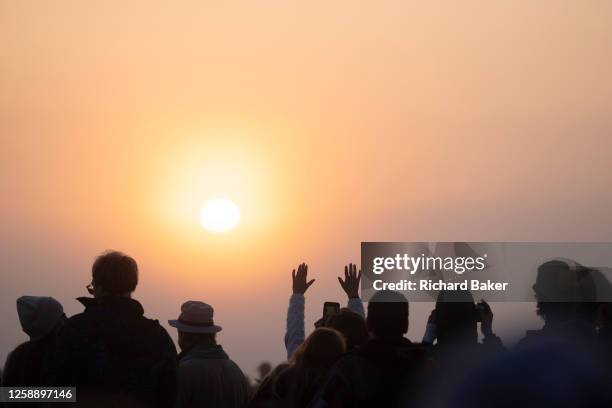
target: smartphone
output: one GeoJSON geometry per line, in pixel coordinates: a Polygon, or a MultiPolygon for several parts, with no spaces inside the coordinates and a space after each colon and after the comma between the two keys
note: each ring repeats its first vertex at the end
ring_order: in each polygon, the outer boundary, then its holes
{"type": "Polygon", "coordinates": [[[340,310],[340,304],[336,302],[326,302],[324,303],[323,314],[323,318],[324,320],[328,318],[330,316],[338,314],[340,310]]]}

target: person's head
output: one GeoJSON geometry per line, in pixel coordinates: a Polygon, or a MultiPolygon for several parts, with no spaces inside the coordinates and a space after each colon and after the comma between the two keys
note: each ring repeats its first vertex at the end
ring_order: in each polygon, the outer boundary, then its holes
{"type": "Polygon", "coordinates": [[[64,323],[66,319],[62,306],[58,301],[51,297],[23,296],[17,299],[17,310],[20,323],[24,332],[30,336],[30,339],[34,341],[42,339],[56,332],[64,323]]]}
{"type": "Polygon", "coordinates": [[[111,296],[129,296],[136,288],[138,281],[138,267],[136,261],[132,258],[118,251],[107,251],[96,258],[92,267],[92,279],[93,293],[94,297],[111,296]]]}
{"type": "Polygon", "coordinates": [[[200,301],[186,301],[181,307],[181,312],[178,319],[167,321],[171,326],[178,329],[179,339],[179,345],[182,351],[186,351],[196,346],[205,345],[216,345],[216,334],[223,329],[214,324],[214,310],[212,306],[200,301]]]}
{"type": "Polygon", "coordinates": [[[338,314],[330,316],[325,326],[332,328],[343,334],[346,340],[346,346],[347,350],[351,350],[356,347],[364,344],[368,339],[368,330],[364,318],[360,315],[347,308],[342,308],[338,314]]]}
{"type": "Polygon", "coordinates": [[[402,337],[408,330],[409,305],[407,299],[400,293],[386,290],[377,292],[373,295],[368,304],[368,312],[366,321],[369,332],[376,337],[384,339],[390,339],[402,337]]]}
{"type": "Polygon", "coordinates": [[[272,367],[270,363],[266,361],[265,361],[261,363],[260,363],[257,369],[258,369],[259,377],[261,379],[265,377],[272,371],[272,367]]]}
{"type": "Polygon", "coordinates": [[[294,370],[289,388],[289,398],[292,402],[292,406],[306,406],[312,398],[320,385],[320,383],[334,363],[346,352],[346,345],[344,337],[341,333],[333,329],[325,327],[319,327],[312,332],[294,354],[293,358],[295,362],[294,370]]]}
{"type": "Polygon", "coordinates": [[[537,313],[548,323],[554,323],[577,319],[593,322],[596,318],[598,306],[596,302],[597,290],[593,279],[591,270],[571,260],[557,259],[543,263],[538,269],[536,281],[533,287],[537,301],[537,313]]]}
{"type": "Polygon", "coordinates": [[[346,342],[344,337],[341,333],[334,329],[325,327],[321,327],[314,330],[306,339],[300,347],[296,363],[306,368],[329,368],[342,354],[346,352],[346,342]]]}
{"type": "Polygon", "coordinates": [[[442,345],[460,342],[470,342],[474,343],[478,341],[477,325],[479,314],[472,295],[469,291],[441,291],[438,295],[435,310],[436,333],[438,344],[442,345]]]}

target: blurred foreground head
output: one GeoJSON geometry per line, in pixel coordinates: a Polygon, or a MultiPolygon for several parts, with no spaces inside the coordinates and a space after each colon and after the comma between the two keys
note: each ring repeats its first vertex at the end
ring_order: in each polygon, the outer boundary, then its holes
{"type": "Polygon", "coordinates": [[[478,408],[482,407],[511,408],[521,407],[528,408],[554,407],[559,408],[582,407],[612,407],[612,397],[608,383],[606,360],[593,349],[586,349],[558,339],[550,339],[545,342],[525,348],[517,348],[494,359],[468,374],[464,381],[456,386],[445,407],[458,408],[478,408]]]}
{"type": "Polygon", "coordinates": [[[392,339],[402,337],[408,330],[409,305],[405,296],[397,292],[385,290],[377,292],[373,295],[368,304],[368,310],[366,323],[370,333],[379,338],[386,339],[392,339]]]}
{"type": "Polygon", "coordinates": [[[106,296],[129,296],[136,288],[138,281],[138,267],[136,261],[129,256],[117,251],[107,251],[96,258],[92,267],[92,276],[93,294],[95,297],[106,296]]]}
{"type": "Polygon", "coordinates": [[[259,374],[259,378],[262,379],[268,375],[272,370],[272,366],[269,362],[265,361],[261,363],[260,363],[257,369],[259,374]]]}
{"type": "Polygon", "coordinates": [[[543,263],[538,269],[536,281],[533,287],[538,304],[538,314],[547,322],[553,322],[577,319],[594,321],[597,311],[597,306],[598,289],[594,277],[594,270],[585,267],[571,260],[557,259],[543,263]]]}

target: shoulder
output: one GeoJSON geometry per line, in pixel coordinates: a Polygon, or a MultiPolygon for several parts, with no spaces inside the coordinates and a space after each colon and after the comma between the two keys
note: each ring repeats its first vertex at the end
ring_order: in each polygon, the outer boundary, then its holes
{"type": "Polygon", "coordinates": [[[241,377],[245,377],[244,374],[238,364],[233,361],[234,360],[228,359],[228,366],[229,370],[235,374],[237,376],[241,377]]]}
{"type": "Polygon", "coordinates": [[[66,321],[65,326],[72,326],[81,324],[86,321],[89,320],[87,315],[83,312],[82,312],[69,317],[66,321]]]}
{"type": "Polygon", "coordinates": [[[178,354],[174,343],[167,330],[162,326],[158,320],[154,319],[150,319],[143,316],[141,317],[143,325],[146,327],[146,333],[142,333],[141,336],[148,339],[148,340],[156,345],[161,349],[174,355],[178,354]]]}
{"type": "Polygon", "coordinates": [[[86,333],[90,332],[95,325],[91,319],[84,313],[79,313],[68,318],[59,332],[58,338],[64,341],[69,340],[72,338],[80,338],[80,334],[86,333]]]}
{"type": "Polygon", "coordinates": [[[31,347],[32,342],[31,341],[27,341],[18,345],[10,354],[18,354],[21,352],[25,351],[31,347]]]}
{"type": "Polygon", "coordinates": [[[520,348],[523,347],[528,346],[541,340],[543,336],[543,330],[527,330],[525,336],[521,339],[517,343],[516,347],[520,348]]]}
{"type": "Polygon", "coordinates": [[[82,312],[69,317],[66,321],[63,326],[61,331],[64,335],[71,332],[78,331],[82,330],[87,327],[95,326],[94,319],[89,315],[84,312],[82,312]]]}
{"type": "Polygon", "coordinates": [[[161,338],[170,338],[170,337],[166,329],[160,324],[159,320],[155,319],[151,319],[141,315],[140,319],[143,324],[147,326],[150,331],[161,338]]]}
{"type": "Polygon", "coordinates": [[[156,334],[164,343],[168,344],[172,344],[172,346],[175,350],[174,344],[167,330],[160,324],[158,320],[147,319],[151,322],[151,324],[153,329],[152,329],[156,334]]]}
{"type": "Polygon", "coordinates": [[[28,353],[30,346],[31,342],[28,341],[20,344],[13,350],[9,353],[7,357],[6,364],[7,365],[20,359],[21,356],[28,353]]]}

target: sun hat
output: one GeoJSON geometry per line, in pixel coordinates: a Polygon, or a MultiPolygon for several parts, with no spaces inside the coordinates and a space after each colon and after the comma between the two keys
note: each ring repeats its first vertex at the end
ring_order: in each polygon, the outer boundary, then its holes
{"type": "Polygon", "coordinates": [[[37,340],[43,338],[53,330],[64,316],[63,306],[58,301],[51,297],[27,296],[22,296],[17,299],[17,310],[20,323],[24,332],[29,335],[32,340],[37,340]]]}
{"type": "Polygon", "coordinates": [[[213,319],[214,311],[213,307],[203,302],[197,301],[186,301],[181,307],[181,314],[177,320],[169,320],[168,322],[171,326],[176,328],[180,331],[190,333],[216,333],[223,329],[219,326],[215,325],[213,319]]]}

